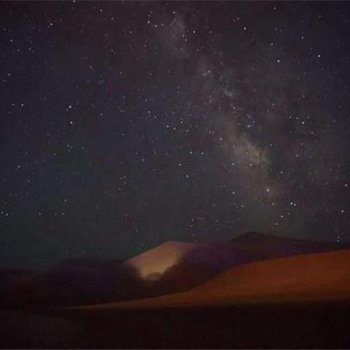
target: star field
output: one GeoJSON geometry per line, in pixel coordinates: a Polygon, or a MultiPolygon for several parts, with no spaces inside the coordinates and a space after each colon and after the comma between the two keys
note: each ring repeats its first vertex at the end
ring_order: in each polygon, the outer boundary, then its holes
{"type": "Polygon", "coordinates": [[[34,2],[16,3],[0,3],[0,117],[0,266],[44,266],[71,257],[95,256],[103,258],[128,257],[168,240],[200,241],[205,240],[227,240],[248,229],[300,238],[341,242],[349,240],[349,156],[350,136],[349,113],[350,5],[346,3],[232,2],[34,2]]]}

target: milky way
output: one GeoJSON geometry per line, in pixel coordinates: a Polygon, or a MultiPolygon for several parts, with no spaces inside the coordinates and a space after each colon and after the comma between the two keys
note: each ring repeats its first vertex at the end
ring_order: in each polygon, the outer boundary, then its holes
{"type": "Polygon", "coordinates": [[[84,2],[46,3],[1,3],[0,54],[1,123],[0,146],[0,266],[44,266],[71,257],[128,257],[168,240],[194,241],[209,240],[227,240],[247,230],[254,230],[299,238],[340,242],[349,240],[349,114],[350,4],[344,3],[162,2],[84,2]]]}

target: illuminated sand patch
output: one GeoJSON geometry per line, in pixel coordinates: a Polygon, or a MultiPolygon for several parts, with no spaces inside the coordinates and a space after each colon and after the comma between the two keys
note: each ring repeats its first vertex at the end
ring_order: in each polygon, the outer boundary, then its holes
{"type": "Polygon", "coordinates": [[[126,263],[135,269],[139,273],[140,277],[146,280],[154,280],[161,277],[164,272],[171,267],[177,264],[180,259],[188,252],[195,248],[197,245],[190,243],[174,242],[170,241],[163,244],[155,248],[145,252],[126,261],[126,263]]]}

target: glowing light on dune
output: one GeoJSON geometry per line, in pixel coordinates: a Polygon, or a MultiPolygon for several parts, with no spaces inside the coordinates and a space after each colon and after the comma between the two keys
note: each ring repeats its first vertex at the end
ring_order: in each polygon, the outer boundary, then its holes
{"type": "Polygon", "coordinates": [[[175,266],[185,253],[193,248],[194,245],[189,243],[168,242],[158,247],[146,252],[128,260],[127,263],[137,270],[141,278],[148,280],[154,280],[160,278],[165,271],[173,266],[175,266]]]}

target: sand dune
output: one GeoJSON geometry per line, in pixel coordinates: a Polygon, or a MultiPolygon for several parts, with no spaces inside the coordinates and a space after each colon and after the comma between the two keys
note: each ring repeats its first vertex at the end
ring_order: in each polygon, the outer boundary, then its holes
{"type": "Polygon", "coordinates": [[[157,308],[214,305],[226,305],[238,303],[285,302],[341,300],[350,299],[350,249],[333,252],[303,255],[251,263],[226,271],[208,282],[187,292],[135,301],[84,307],[97,309],[102,308],[130,309],[157,308]]]}
{"type": "Polygon", "coordinates": [[[164,294],[188,290],[205,282],[228,269],[250,262],[308,253],[314,253],[338,249],[342,247],[334,243],[324,242],[316,242],[282,237],[254,232],[249,232],[229,242],[215,242],[189,243],[169,241],[128,260],[124,264],[131,267],[146,284],[153,288],[153,293],[164,294]]]}
{"type": "Polygon", "coordinates": [[[258,233],[250,232],[228,242],[189,243],[169,241],[123,262],[116,260],[106,261],[98,259],[78,259],[65,261],[44,272],[34,273],[17,284],[11,285],[0,293],[0,303],[7,306],[62,305],[73,305],[96,304],[134,299],[138,299],[187,291],[208,281],[223,272],[234,267],[251,262],[293,255],[339,249],[340,245],[279,237],[258,233]]]}

